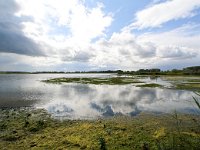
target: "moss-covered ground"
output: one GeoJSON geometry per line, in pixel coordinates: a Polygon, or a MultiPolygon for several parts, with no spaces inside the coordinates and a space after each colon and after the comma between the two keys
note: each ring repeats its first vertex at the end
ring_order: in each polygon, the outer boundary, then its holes
{"type": "Polygon", "coordinates": [[[168,114],[157,115],[147,114],[141,114],[135,117],[121,116],[117,116],[110,118],[104,118],[93,120],[68,120],[60,121],[52,118],[43,110],[31,110],[25,109],[23,110],[11,109],[9,110],[0,110],[0,149],[11,150],[31,149],[35,150],[58,149],[62,150],[69,149],[109,149],[129,150],[138,149],[164,149],[178,149],[180,150],[199,149],[200,145],[200,116],[196,115],[190,115],[176,114],[172,115],[168,114]]]}

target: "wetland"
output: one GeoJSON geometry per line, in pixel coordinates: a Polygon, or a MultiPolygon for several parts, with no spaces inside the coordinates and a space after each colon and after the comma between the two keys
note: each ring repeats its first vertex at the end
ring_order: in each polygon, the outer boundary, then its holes
{"type": "Polygon", "coordinates": [[[0,74],[0,125],[1,129],[0,134],[0,148],[3,149],[64,149],[141,149],[146,147],[149,149],[187,149],[189,148],[198,149],[200,141],[200,117],[199,119],[200,110],[193,99],[194,96],[199,101],[199,96],[195,93],[200,91],[199,85],[200,81],[200,76],[161,76],[129,75],[107,74],[102,74],[0,74]]]}

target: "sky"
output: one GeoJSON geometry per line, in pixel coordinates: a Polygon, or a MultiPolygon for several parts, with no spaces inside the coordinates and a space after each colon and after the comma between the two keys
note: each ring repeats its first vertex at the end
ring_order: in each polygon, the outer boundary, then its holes
{"type": "Polygon", "coordinates": [[[200,0],[0,0],[0,71],[74,71],[107,70],[137,70],[141,68],[159,68],[163,70],[174,69],[180,69],[190,66],[196,66],[200,65],[200,0]]]}

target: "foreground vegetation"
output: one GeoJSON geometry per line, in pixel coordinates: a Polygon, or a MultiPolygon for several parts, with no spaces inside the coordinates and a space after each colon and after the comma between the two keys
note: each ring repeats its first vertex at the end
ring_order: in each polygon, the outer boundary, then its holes
{"type": "Polygon", "coordinates": [[[172,115],[161,115],[141,114],[135,117],[121,116],[116,116],[111,118],[107,118],[94,120],[70,120],[60,121],[52,118],[43,110],[32,110],[24,109],[22,110],[12,109],[10,110],[0,110],[0,149],[6,149],[10,150],[15,149],[110,149],[156,149],[160,150],[169,149],[178,149],[182,150],[195,149],[199,149],[200,145],[200,116],[196,115],[180,115],[176,113],[172,115]]]}

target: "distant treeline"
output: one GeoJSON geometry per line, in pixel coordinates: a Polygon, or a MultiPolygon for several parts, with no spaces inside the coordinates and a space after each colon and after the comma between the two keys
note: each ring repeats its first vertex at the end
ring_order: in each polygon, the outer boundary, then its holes
{"type": "Polygon", "coordinates": [[[175,69],[165,71],[161,71],[163,70],[157,68],[149,69],[140,69],[136,71],[129,71],[115,70],[97,71],[76,71],[72,72],[56,71],[45,71],[33,72],[29,72],[11,71],[1,71],[0,74],[41,74],[50,73],[54,74],[59,73],[59,74],[63,73],[111,73],[124,74],[141,75],[200,75],[200,66],[191,66],[193,67],[188,67],[181,69],[183,70],[175,69]]]}
{"type": "Polygon", "coordinates": [[[31,72],[17,71],[0,71],[0,74],[50,74],[50,73],[54,74],[58,73],[56,74],[60,73],[58,74],[63,73],[67,73],[69,72],[59,71],[45,71],[31,72]]]}
{"type": "Polygon", "coordinates": [[[17,71],[0,71],[0,74],[30,74],[31,72],[17,71]]]}
{"type": "Polygon", "coordinates": [[[191,66],[193,67],[188,67],[181,69],[183,70],[175,69],[164,71],[163,71],[157,68],[151,69],[140,69],[137,71],[124,71],[118,70],[118,73],[121,74],[128,74],[143,75],[200,75],[200,66],[191,66]]]}

